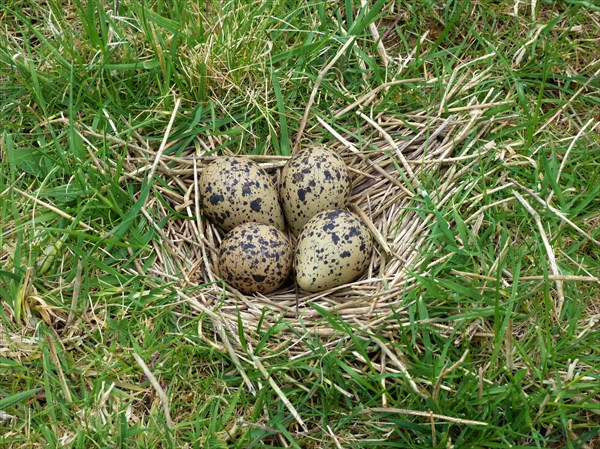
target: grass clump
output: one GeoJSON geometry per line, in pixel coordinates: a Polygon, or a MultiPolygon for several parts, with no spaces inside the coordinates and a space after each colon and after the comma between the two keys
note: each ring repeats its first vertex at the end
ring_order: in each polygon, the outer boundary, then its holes
{"type": "MultiPolygon", "coordinates": [[[[598,116],[600,112],[597,8],[585,2],[512,2],[391,4],[387,2],[193,2],[7,1],[0,6],[0,437],[1,447],[357,447],[484,447],[593,448],[598,444],[599,348],[598,116]],[[336,133],[369,155],[389,146],[381,129],[408,152],[422,146],[423,153],[406,163],[417,174],[413,179],[394,150],[395,178],[409,184],[406,211],[424,227],[418,242],[407,243],[417,256],[409,267],[395,262],[406,283],[389,297],[384,316],[327,307],[317,300],[302,302],[302,316],[276,314],[278,305],[252,302],[255,326],[248,327],[243,302],[234,302],[225,289],[208,308],[203,298],[222,284],[195,276],[206,268],[189,264],[199,245],[190,230],[196,221],[187,182],[194,171],[177,172],[185,161],[225,151],[281,162],[295,146],[321,142],[346,150],[336,133]],[[448,150],[430,159],[434,147],[448,150]]],[[[402,222],[393,222],[380,229],[387,242],[401,241],[402,222]]]]}

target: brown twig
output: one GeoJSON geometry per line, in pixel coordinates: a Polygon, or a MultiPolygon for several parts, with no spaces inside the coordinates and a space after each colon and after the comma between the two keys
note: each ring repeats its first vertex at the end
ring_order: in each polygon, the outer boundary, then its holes
{"type": "Polygon", "coordinates": [[[521,184],[517,181],[511,178],[508,178],[511,182],[529,195],[539,203],[552,212],[556,217],[560,219],[566,223],[574,229],[581,235],[593,242],[596,245],[600,247],[600,241],[597,240],[570,220],[561,212],[546,202],[538,195],[530,189],[521,184]]]}
{"type": "MultiPolygon", "coordinates": [[[[550,267],[553,275],[558,276],[560,275],[554,252],[549,242],[539,215],[523,197],[517,192],[513,190],[512,192],[525,208],[533,217],[536,223],[549,259],[550,267]]],[[[564,299],[563,280],[556,280],[558,300],[555,306],[555,315],[557,320],[559,319],[563,307],[564,299]]]]}
{"type": "Polygon", "coordinates": [[[167,396],[160,384],[150,369],[146,364],[141,357],[134,352],[132,354],[134,358],[150,382],[154,389],[162,405],[166,423],[169,429],[172,429],[174,423],[171,418],[170,412],[169,401],[167,396]]]}
{"type": "Polygon", "coordinates": [[[460,359],[448,368],[443,370],[440,374],[437,379],[432,393],[432,398],[436,403],[439,391],[443,378],[458,368],[465,360],[469,352],[468,348],[463,354],[460,359]]]}
{"type": "Polygon", "coordinates": [[[374,408],[369,408],[364,410],[363,413],[367,413],[371,412],[378,413],[386,413],[397,414],[430,418],[432,417],[439,420],[460,424],[463,424],[479,426],[488,426],[489,424],[485,422],[452,417],[444,415],[427,412],[406,409],[394,408],[385,408],[378,407],[374,408]]]}

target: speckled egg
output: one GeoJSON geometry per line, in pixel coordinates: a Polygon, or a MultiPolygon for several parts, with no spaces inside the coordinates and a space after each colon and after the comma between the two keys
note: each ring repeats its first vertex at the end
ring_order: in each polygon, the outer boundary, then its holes
{"type": "Polygon", "coordinates": [[[243,223],[254,222],[269,224],[282,231],[285,229],[285,222],[277,191],[268,174],[255,162],[248,159],[237,157],[220,157],[208,165],[202,172],[199,180],[200,204],[204,214],[215,224],[226,232],[243,223]]]}
{"type": "Polygon", "coordinates": [[[355,215],[343,209],[336,209],[323,212],[316,215],[306,224],[299,236],[295,252],[295,258],[296,282],[301,289],[310,292],[317,292],[348,283],[359,277],[367,268],[373,247],[372,237],[366,225],[355,215]]]}
{"type": "Polygon", "coordinates": [[[284,214],[288,224],[294,235],[298,235],[306,223],[316,214],[325,210],[345,207],[351,192],[351,180],[347,166],[339,155],[331,151],[318,147],[313,147],[302,151],[287,162],[282,171],[280,187],[280,193],[284,214]]]}
{"type": "Polygon", "coordinates": [[[267,294],[279,288],[285,281],[291,272],[293,253],[292,247],[286,235],[271,225],[260,223],[244,223],[227,233],[220,247],[218,260],[221,277],[232,286],[244,293],[249,294],[257,292],[267,294]]]}

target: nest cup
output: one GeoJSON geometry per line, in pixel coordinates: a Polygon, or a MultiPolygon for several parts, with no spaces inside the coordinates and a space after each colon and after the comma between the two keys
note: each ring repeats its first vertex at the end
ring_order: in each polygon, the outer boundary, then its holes
{"type": "MultiPolygon", "coordinates": [[[[447,188],[460,173],[448,160],[465,136],[473,132],[475,121],[469,118],[436,120],[414,117],[408,123],[389,122],[379,125],[379,137],[367,141],[353,141],[338,138],[322,145],[342,156],[350,170],[353,188],[348,209],[358,215],[369,227],[375,243],[366,272],[354,282],[324,291],[310,294],[299,290],[292,281],[286,282],[283,287],[267,295],[244,295],[222,281],[218,273],[218,252],[224,233],[203,217],[199,205],[198,179],[202,170],[221,153],[208,156],[190,154],[171,159],[171,167],[165,174],[168,183],[179,188],[181,195],[172,196],[173,206],[188,218],[169,221],[165,235],[174,250],[165,252],[157,259],[155,271],[178,277],[184,274],[184,289],[180,289],[180,296],[200,313],[204,313],[216,324],[236,330],[240,319],[246,332],[269,328],[272,324],[285,322],[281,335],[291,332],[300,335],[308,331],[315,335],[326,337],[335,332],[324,320],[323,311],[334,314],[366,331],[380,330],[382,322],[390,319],[391,328],[398,326],[397,314],[402,307],[403,293],[414,285],[414,279],[406,274],[422,262],[422,251],[433,215],[421,207],[424,200],[440,201],[445,189],[438,189],[435,196],[423,189],[419,180],[432,176],[448,180],[443,184],[447,188]]],[[[279,184],[280,173],[288,158],[280,156],[239,156],[253,159],[272,176],[275,185],[279,184]]],[[[217,146],[222,147],[221,142],[211,141],[217,146]]],[[[326,141],[321,135],[316,141],[326,141]]]]}

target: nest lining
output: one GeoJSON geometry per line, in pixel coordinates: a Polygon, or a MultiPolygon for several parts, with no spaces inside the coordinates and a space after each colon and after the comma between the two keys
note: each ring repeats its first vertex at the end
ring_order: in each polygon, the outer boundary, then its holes
{"type": "MultiPolygon", "coordinates": [[[[300,333],[308,331],[320,336],[330,336],[336,332],[324,324],[320,309],[335,313],[347,322],[367,331],[379,328],[383,322],[396,316],[403,300],[403,293],[414,286],[414,279],[406,272],[422,263],[422,248],[426,240],[433,214],[420,207],[424,195],[436,203],[444,203],[451,195],[453,182],[471,165],[459,170],[453,165],[455,149],[479,126],[475,117],[456,117],[432,122],[431,118],[415,116],[409,125],[380,117],[375,135],[384,135],[362,143],[339,137],[324,145],[339,154],[350,168],[353,188],[348,208],[367,223],[376,242],[366,273],[354,282],[318,293],[308,293],[298,290],[293,282],[287,282],[282,288],[268,295],[245,295],[222,282],[218,276],[217,253],[224,234],[203,217],[199,208],[198,181],[202,169],[216,157],[211,150],[223,144],[214,139],[203,142],[206,152],[199,154],[193,150],[181,157],[165,157],[158,171],[167,187],[161,191],[187,219],[169,219],[162,231],[163,242],[170,250],[164,251],[157,247],[157,258],[151,271],[169,279],[179,279],[184,276],[183,287],[196,287],[179,293],[193,308],[232,329],[237,328],[239,318],[247,331],[254,331],[284,320],[289,331],[300,333]],[[418,180],[430,175],[447,180],[435,193],[424,191],[418,180]]],[[[279,156],[241,156],[255,159],[278,183],[281,169],[288,158],[279,156]]],[[[392,329],[400,325],[395,317],[389,324],[392,329]]],[[[468,152],[470,144],[462,151],[468,152]]]]}

